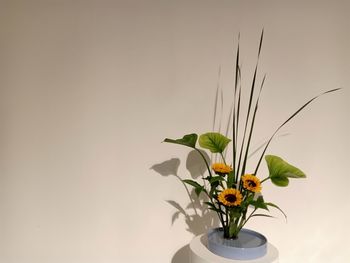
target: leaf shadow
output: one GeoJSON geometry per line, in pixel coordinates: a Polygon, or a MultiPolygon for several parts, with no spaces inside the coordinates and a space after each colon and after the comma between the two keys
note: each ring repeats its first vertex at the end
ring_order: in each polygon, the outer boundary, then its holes
{"type": "MultiPolygon", "coordinates": [[[[188,196],[188,203],[184,205],[180,205],[176,200],[164,200],[170,205],[177,210],[172,215],[170,219],[172,225],[182,217],[187,225],[186,230],[195,236],[204,233],[211,228],[219,225],[219,220],[216,214],[207,208],[207,205],[203,203],[209,200],[207,198],[203,193],[197,196],[193,188],[185,184],[182,180],[183,178],[178,175],[178,171],[180,164],[180,160],[177,158],[173,158],[154,165],[150,169],[165,177],[174,176],[184,187],[188,196]]],[[[207,168],[201,157],[196,150],[192,150],[187,156],[186,161],[186,168],[191,178],[195,180],[199,180],[204,177],[207,170],[207,168]]],[[[202,152],[209,164],[210,162],[210,158],[203,150],[202,152]]]]}

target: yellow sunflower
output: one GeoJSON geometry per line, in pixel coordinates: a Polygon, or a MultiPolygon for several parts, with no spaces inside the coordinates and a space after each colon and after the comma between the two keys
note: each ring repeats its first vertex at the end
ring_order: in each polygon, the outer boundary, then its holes
{"type": "Polygon", "coordinates": [[[247,174],[242,176],[243,186],[246,189],[253,192],[258,193],[262,190],[260,189],[262,189],[260,180],[255,176],[251,174],[247,174]]]}
{"type": "Polygon", "coordinates": [[[221,174],[227,174],[233,170],[231,166],[227,165],[224,163],[215,163],[213,164],[212,165],[212,169],[216,172],[214,173],[221,174]]]}
{"type": "Polygon", "coordinates": [[[221,192],[218,196],[218,200],[223,204],[226,206],[239,206],[241,203],[243,198],[239,190],[231,188],[228,188],[221,192]]]}

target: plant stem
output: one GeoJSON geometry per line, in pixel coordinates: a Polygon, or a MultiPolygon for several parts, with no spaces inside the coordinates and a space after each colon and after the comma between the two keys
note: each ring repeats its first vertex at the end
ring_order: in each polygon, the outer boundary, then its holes
{"type": "Polygon", "coordinates": [[[192,198],[191,197],[190,193],[187,187],[187,186],[178,175],[175,175],[175,177],[179,179],[184,186],[185,188],[191,203],[196,215],[198,216],[197,210],[194,203],[192,198]]]}
{"type": "Polygon", "coordinates": [[[260,182],[261,183],[262,183],[268,180],[269,179],[271,178],[269,177],[267,177],[260,182]]]}
{"type": "Polygon", "coordinates": [[[221,152],[220,154],[225,165],[226,165],[226,163],[223,153],[221,152]]]}
{"type": "Polygon", "coordinates": [[[206,159],[202,152],[198,149],[196,148],[194,148],[201,156],[204,161],[207,168],[208,172],[211,178],[212,176],[212,174],[210,169],[209,164],[208,164],[206,159]]]}
{"type": "Polygon", "coordinates": [[[242,229],[243,227],[248,221],[250,219],[257,209],[258,208],[254,208],[254,210],[252,212],[244,222],[242,225],[242,229]]]}
{"type": "MultiPolygon", "coordinates": [[[[219,203],[219,207],[217,208],[214,201],[212,196],[208,194],[208,193],[205,189],[204,191],[205,193],[210,200],[212,204],[213,204],[216,209],[218,209],[222,211],[222,209],[219,203]]],[[[224,220],[222,214],[216,211],[215,211],[217,214],[222,225],[223,227],[224,225],[224,220]]]]}

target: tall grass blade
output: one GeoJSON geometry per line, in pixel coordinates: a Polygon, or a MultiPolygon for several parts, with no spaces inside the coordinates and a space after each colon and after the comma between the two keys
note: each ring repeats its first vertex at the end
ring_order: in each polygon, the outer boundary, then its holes
{"type": "Polygon", "coordinates": [[[266,76],[266,74],[265,74],[260,87],[259,93],[257,98],[253,115],[251,125],[249,134],[246,148],[244,160],[243,164],[242,173],[240,173],[244,175],[247,162],[249,149],[253,132],[254,128],[256,115],[258,108],[261,92],[263,88],[265,82],[266,76]]]}
{"type": "Polygon", "coordinates": [[[329,90],[318,95],[314,97],[307,102],[302,106],[295,112],[284,122],[277,128],[268,141],[263,151],[259,160],[256,168],[254,174],[257,174],[259,167],[266,151],[272,140],[278,131],[286,124],[292,119],[306,107],[312,102],[316,99],[326,94],[340,90],[342,88],[337,88],[335,89],[329,90]]]}
{"type": "MultiPolygon", "coordinates": [[[[227,121],[225,133],[225,135],[227,138],[230,130],[231,124],[230,126],[233,112],[233,101],[230,108],[230,113],[227,121]]],[[[226,148],[224,152],[224,156],[226,160],[226,156],[227,154],[228,148],[226,148]]]]}
{"type": "MultiPolygon", "coordinates": [[[[263,149],[264,145],[265,147],[268,141],[267,139],[266,141],[265,141],[257,147],[248,155],[248,159],[255,155],[258,152],[262,149],[263,149]]],[[[288,133],[283,133],[285,134],[281,134],[276,137],[282,137],[287,136],[290,134],[288,133]]]]}
{"type": "Polygon", "coordinates": [[[241,93],[242,89],[241,82],[241,70],[239,66],[238,65],[238,69],[239,83],[240,83],[238,93],[237,111],[236,122],[236,133],[235,131],[236,137],[236,142],[238,142],[238,138],[239,124],[240,115],[241,99],[241,93]]]}
{"type": "Polygon", "coordinates": [[[215,129],[216,120],[217,112],[217,108],[219,92],[220,85],[219,81],[220,83],[221,73],[221,66],[219,66],[218,75],[217,87],[216,92],[214,103],[214,111],[213,120],[212,131],[216,130],[215,129]]]}
{"type": "Polygon", "coordinates": [[[264,33],[264,29],[262,29],[260,41],[258,55],[259,58],[260,56],[262,46],[264,33]]]}
{"type": "Polygon", "coordinates": [[[237,91],[239,76],[239,64],[240,50],[239,46],[240,38],[240,33],[238,36],[238,40],[236,56],[235,71],[235,83],[233,101],[233,108],[232,125],[232,129],[233,155],[233,165],[234,173],[236,173],[236,162],[237,156],[236,158],[237,152],[237,135],[238,129],[236,125],[237,120],[235,119],[240,115],[237,115],[237,111],[239,114],[239,109],[240,105],[238,103],[238,106],[236,105],[237,91]]]}
{"type": "MultiPolygon", "coordinates": [[[[254,72],[252,83],[250,91],[249,102],[246,117],[244,130],[242,142],[240,150],[239,163],[240,165],[244,147],[246,141],[246,137],[249,119],[251,114],[252,103],[255,92],[255,86],[257,73],[260,55],[262,44],[264,31],[262,30],[261,36],[260,39],[259,48],[258,52],[257,61],[254,72]]],[[[247,155],[245,155],[245,157],[243,160],[241,174],[244,174],[245,172],[246,158],[247,155]]]]}
{"type": "MultiPolygon", "coordinates": [[[[214,104],[214,113],[213,120],[212,131],[215,131],[216,127],[217,119],[218,104],[219,98],[220,87],[221,71],[221,66],[220,64],[218,72],[218,76],[216,92],[214,104]]],[[[210,160],[213,162],[215,162],[217,157],[215,155],[215,160],[212,158],[214,157],[213,153],[211,153],[210,160]]]]}
{"type": "Polygon", "coordinates": [[[224,103],[223,98],[223,91],[224,90],[220,89],[220,116],[218,128],[218,132],[221,133],[222,120],[223,112],[224,103]]]}
{"type": "Polygon", "coordinates": [[[228,137],[228,134],[230,130],[231,124],[230,126],[233,112],[233,103],[232,103],[230,108],[230,112],[227,122],[225,132],[225,136],[228,137]]]}

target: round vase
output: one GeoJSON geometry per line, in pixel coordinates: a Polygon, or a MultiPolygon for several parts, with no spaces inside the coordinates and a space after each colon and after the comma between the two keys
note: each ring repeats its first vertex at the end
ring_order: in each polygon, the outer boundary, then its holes
{"type": "Polygon", "coordinates": [[[216,228],[208,231],[208,249],[213,253],[220,256],[231,259],[240,260],[249,260],[259,258],[264,256],[267,252],[267,241],[266,237],[259,233],[252,230],[247,229],[243,229],[238,233],[238,238],[234,239],[228,239],[224,238],[224,233],[222,228],[216,228]]]}

